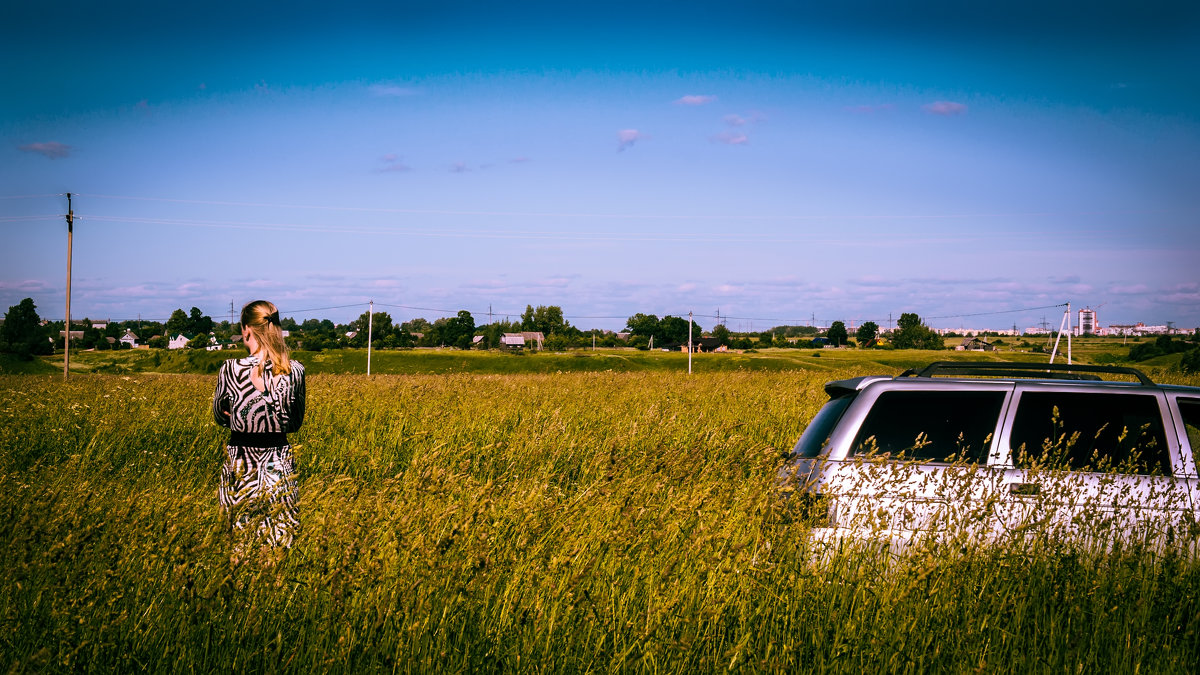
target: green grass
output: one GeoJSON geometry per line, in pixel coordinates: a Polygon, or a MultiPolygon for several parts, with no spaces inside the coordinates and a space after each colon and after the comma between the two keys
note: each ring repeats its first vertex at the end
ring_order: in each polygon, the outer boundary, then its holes
{"type": "MultiPolygon", "coordinates": [[[[748,370],[687,375],[666,371],[356,376],[313,374],[306,425],[295,437],[302,526],[296,546],[277,566],[230,566],[231,543],[214,499],[224,436],[207,411],[215,378],[201,375],[105,375],[0,377],[0,665],[12,672],[69,671],[620,671],[709,672],[1016,671],[1192,672],[1200,656],[1200,565],[1194,560],[1136,552],[1097,557],[1051,546],[1031,555],[1000,551],[937,551],[888,564],[858,551],[815,563],[805,525],[792,519],[772,486],[782,457],[824,401],[823,381],[880,371],[881,363],[789,354],[780,358],[820,360],[819,370],[748,370]]],[[[679,364],[643,354],[646,364],[679,364]]]]}
{"type": "MultiPolygon", "coordinates": [[[[575,350],[564,352],[509,354],[492,351],[475,351],[418,349],[374,351],[371,356],[372,374],[544,374],[594,372],[687,372],[686,353],[621,349],[575,350]]],[[[830,372],[849,367],[863,367],[878,372],[920,367],[936,360],[1008,360],[1046,362],[1047,355],[1015,352],[974,352],[903,350],[815,350],[769,349],[745,353],[694,354],[692,366],[695,373],[759,371],[776,372],[797,370],[830,372]]],[[[209,352],[190,350],[140,350],[75,352],[71,356],[71,372],[117,374],[158,373],[215,373],[222,361],[246,354],[241,351],[209,352]]],[[[366,374],[367,358],[366,350],[332,350],[323,352],[300,351],[293,354],[313,374],[366,374]]],[[[62,372],[63,354],[41,358],[36,370],[15,370],[0,361],[0,373],[62,372]]]]}

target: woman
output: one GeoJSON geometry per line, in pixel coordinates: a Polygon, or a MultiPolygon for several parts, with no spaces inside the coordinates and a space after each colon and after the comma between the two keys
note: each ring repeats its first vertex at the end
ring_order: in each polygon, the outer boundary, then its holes
{"type": "Polygon", "coordinates": [[[250,356],[224,362],[219,372],[213,403],[214,419],[231,431],[218,491],[219,504],[229,517],[232,528],[244,537],[235,545],[235,558],[242,558],[257,545],[264,547],[290,547],[298,524],[296,505],[297,493],[291,448],[286,434],[298,430],[302,424],[305,407],[305,384],[303,366],[289,357],[276,307],[268,301],[258,300],[245,305],[241,314],[242,336],[250,356]]]}

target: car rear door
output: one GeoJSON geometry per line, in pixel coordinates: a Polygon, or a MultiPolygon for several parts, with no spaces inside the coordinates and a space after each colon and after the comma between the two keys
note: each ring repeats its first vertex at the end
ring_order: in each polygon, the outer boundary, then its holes
{"type": "Polygon", "coordinates": [[[855,432],[835,454],[831,485],[840,502],[839,524],[858,530],[886,531],[908,538],[926,534],[949,539],[964,533],[963,527],[981,522],[972,514],[983,506],[995,489],[996,473],[988,466],[994,454],[994,440],[1013,385],[1002,382],[918,382],[903,381],[874,385],[859,395],[858,404],[867,410],[855,432]]]}
{"type": "Polygon", "coordinates": [[[1019,383],[1000,442],[1000,451],[1007,454],[996,505],[1001,533],[1024,538],[1039,532],[1055,541],[1065,538],[1110,544],[1113,539],[1162,541],[1174,537],[1181,520],[1190,514],[1192,498],[1176,437],[1165,430],[1173,428],[1164,393],[1156,389],[1099,387],[1079,384],[1019,383]]]}

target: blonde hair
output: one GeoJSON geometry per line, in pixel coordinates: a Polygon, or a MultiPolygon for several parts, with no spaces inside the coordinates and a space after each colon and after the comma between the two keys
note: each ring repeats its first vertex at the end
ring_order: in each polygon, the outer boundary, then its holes
{"type": "Polygon", "coordinates": [[[273,365],[273,373],[278,374],[288,374],[290,370],[290,360],[289,351],[283,337],[278,311],[274,304],[265,300],[256,300],[244,306],[241,313],[241,324],[244,329],[249,329],[266,354],[266,358],[260,361],[256,368],[261,376],[265,367],[265,361],[269,360],[273,365]]]}

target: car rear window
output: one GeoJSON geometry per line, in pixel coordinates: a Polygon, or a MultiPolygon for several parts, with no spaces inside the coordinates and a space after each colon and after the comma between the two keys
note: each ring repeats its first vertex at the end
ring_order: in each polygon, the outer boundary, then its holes
{"type": "Polygon", "coordinates": [[[863,423],[852,447],[855,455],[886,453],[892,457],[932,462],[986,463],[989,450],[1005,396],[1004,391],[886,391],[878,397],[863,423]]]}
{"type": "Polygon", "coordinates": [[[1015,466],[1026,468],[1039,464],[1079,470],[1141,474],[1171,474],[1167,444],[1157,397],[1151,395],[1068,392],[1024,392],[1020,398],[1010,441],[1015,466]]]}
{"type": "Polygon", "coordinates": [[[853,394],[832,399],[826,403],[810,423],[801,436],[792,453],[793,457],[808,458],[814,458],[819,456],[833,430],[854,397],[853,394]]]}

